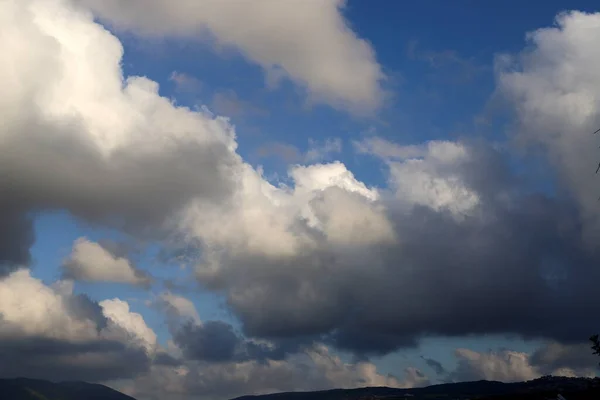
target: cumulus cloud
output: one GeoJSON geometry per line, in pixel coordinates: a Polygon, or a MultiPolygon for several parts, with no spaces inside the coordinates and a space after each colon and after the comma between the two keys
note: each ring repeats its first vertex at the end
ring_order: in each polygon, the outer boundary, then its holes
{"type": "Polygon", "coordinates": [[[244,1],[202,1],[188,0],[173,2],[162,0],[147,2],[143,0],[77,0],[78,3],[89,7],[101,17],[117,28],[151,36],[163,35],[199,37],[208,31],[219,44],[236,48],[248,60],[261,66],[265,71],[269,83],[274,84],[284,76],[306,89],[312,101],[325,103],[361,114],[372,112],[382,104],[384,96],[380,83],[385,78],[371,46],[352,31],[343,17],[344,0],[328,0],[317,3],[295,0],[282,3],[275,0],[261,1],[258,5],[244,1]]]}
{"type": "MultiPolygon", "coordinates": [[[[592,213],[582,198],[584,185],[571,174],[590,160],[591,154],[574,155],[589,142],[565,139],[556,127],[588,129],[597,118],[586,101],[596,72],[563,66],[562,59],[583,61],[582,32],[594,27],[597,15],[571,14],[561,17],[559,27],[532,34],[533,50],[517,59],[522,71],[499,69],[499,86],[518,108],[524,138],[540,138],[556,160],[565,160],[565,188],[574,188],[578,200],[528,191],[511,171],[506,154],[491,145],[461,141],[435,141],[413,146],[394,145],[377,138],[357,144],[357,150],[382,160],[389,187],[376,189],[361,181],[341,162],[291,166],[288,184],[273,184],[236,153],[235,131],[227,119],[176,106],[158,94],[158,85],[146,78],[121,76],[122,44],[86,11],[68,0],[25,0],[0,2],[1,45],[7,60],[0,65],[0,113],[3,119],[0,138],[0,265],[4,265],[0,282],[0,331],[5,359],[16,359],[14,348],[40,355],[2,366],[2,375],[10,375],[36,364],[35,376],[75,376],[90,380],[115,379],[143,371],[130,390],[134,393],[167,393],[221,397],[235,393],[373,385],[406,386],[426,383],[422,373],[410,369],[404,381],[380,375],[371,363],[344,364],[323,345],[361,355],[384,354],[405,346],[415,346],[424,335],[459,336],[495,333],[554,339],[564,345],[579,343],[597,328],[589,316],[600,312],[597,288],[599,255],[582,245],[581,211],[592,213]],[[122,299],[97,302],[75,295],[67,282],[50,287],[31,277],[27,270],[11,271],[26,262],[33,238],[30,215],[47,210],[64,210],[85,221],[109,226],[143,239],[168,240],[173,232],[182,245],[198,250],[196,276],[204,288],[223,295],[232,314],[240,319],[241,333],[227,323],[201,321],[194,307],[172,293],[160,296],[166,311],[174,316],[172,354],[157,356],[156,336],[122,299]],[[549,94],[561,92],[559,71],[578,84],[577,107],[571,107],[567,97],[557,106],[549,94]],[[555,130],[549,141],[539,128],[548,126],[555,130]],[[121,353],[134,363],[126,368],[121,353]],[[153,356],[161,359],[148,368],[153,356]]],[[[347,43],[361,43],[344,25],[338,2],[330,1],[317,9],[304,1],[295,8],[267,2],[275,13],[264,13],[262,7],[215,3],[205,13],[197,2],[100,2],[86,0],[86,4],[116,25],[147,33],[153,27],[174,34],[196,34],[202,26],[212,31],[220,41],[238,46],[249,58],[268,68],[278,63],[291,78],[308,86],[311,94],[335,104],[369,106],[376,95],[357,78],[366,65],[347,55],[347,43]],[[343,32],[333,52],[329,51],[325,21],[306,35],[272,35],[273,27],[297,28],[296,16],[316,12],[343,32]],[[313,32],[318,38],[317,52],[333,60],[302,56],[314,52],[313,32]],[[255,49],[254,40],[270,42],[264,53],[255,49]],[[238,37],[244,26],[256,27],[254,33],[238,37]],[[286,18],[271,21],[280,12],[286,18]]],[[[460,350],[457,376],[478,375],[512,380],[541,372],[537,362],[570,369],[561,350],[550,348],[531,357],[515,353],[481,354],[460,350]]],[[[132,280],[132,264],[92,243],[81,242],[72,256],[77,272],[94,279],[132,280]]]]}
{"type": "Polygon", "coordinates": [[[98,243],[92,242],[85,238],[79,238],[74,243],[71,255],[68,257],[63,266],[65,272],[65,276],[76,280],[92,282],[107,282],[124,283],[136,285],[149,285],[150,279],[144,272],[134,268],[126,258],[116,256],[112,254],[98,243]]]}
{"type": "Polygon", "coordinates": [[[577,225],[573,206],[569,202],[526,192],[511,171],[503,151],[485,144],[461,142],[432,142],[406,149],[397,146],[395,154],[376,155],[385,161],[391,183],[389,189],[368,188],[339,162],[291,168],[292,187],[276,187],[265,182],[256,172],[248,170],[234,202],[213,210],[194,206],[188,210],[185,229],[202,242],[204,256],[197,267],[197,277],[206,287],[226,293],[229,306],[240,319],[247,334],[275,339],[316,335],[327,342],[357,353],[386,353],[403,346],[415,346],[422,335],[433,334],[448,336],[494,333],[549,338],[564,341],[579,341],[595,329],[587,317],[595,306],[588,299],[597,295],[588,278],[596,275],[596,255],[580,248],[581,227],[577,225]]]}
{"type": "Polygon", "coordinates": [[[76,10],[68,0],[28,0],[20,2],[1,2],[1,15],[4,31],[0,44],[6,51],[6,61],[0,67],[0,84],[3,88],[0,110],[4,123],[0,129],[0,190],[3,194],[0,204],[0,218],[1,244],[0,264],[9,267],[26,264],[29,260],[28,249],[34,241],[30,213],[52,209],[62,209],[90,222],[106,224],[143,237],[163,237],[170,215],[192,198],[218,201],[231,190],[230,167],[240,162],[234,151],[236,146],[233,129],[224,118],[216,118],[207,112],[175,107],[168,99],[159,97],[157,83],[141,77],[123,78],[120,64],[123,50],[119,40],[94,21],[93,15],[76,10]]]}
{"type": "Polygon", "coordinates": [[[67,285],[48,286],[31,276],[29,270],[20,270],[0,279],[0,355],[4,361],[0,367],[0,377],[26,376],[35,378],[64,380],[65,378],[95,381],[130,378],[150,367],[156,336],[147,326],[140,315],[130,312],[127,303],[120,301],[109,301],[99,304],[82,295],[74,295],[67,285]]]}
{"type": "Polygon", "coordinates": [[[450,380],[457,381],[492,380],[492,381],[513,382],[525,381],[535,379],[545,375],[564,376],[574,377],[579,376],[595,377],[597,373],[597,365],[596,361],[589,351],[589,345],[576,345],[566,346],[556,343],[550,343],[541,347],[531,354],[507,350],[483,352],[478,352],[467,349],[457,349],[455,355],[458,360],[458,367],[448,375],[450,380]]]}
{"type": "Polygon", "coordinates": [[[600,227],[597,201],[599,194],[595,172],[598,161],[598,137],[591,134],[600,127],[600,71],[597,67],[600,62],[600,56],[596,50],[600,28],[600,13],[586,13],[574,11],[557,15],[555,26],[536,30],[527,35],[528,48],[519,55],[505,55],[498,57],[496,65],[498,90],[517,116],[516,137],[521,143],[544,149],[549,156],[550,161],[558,172],[563,185],[576,197],[581,207],[581,220],[585,221],[587,232],[592,243],[596,244],[600,227]]]}

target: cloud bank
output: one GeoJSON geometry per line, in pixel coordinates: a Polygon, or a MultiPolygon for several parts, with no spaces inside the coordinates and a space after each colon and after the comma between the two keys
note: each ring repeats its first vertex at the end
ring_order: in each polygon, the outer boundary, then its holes
{"type": "MultiPolygon", "coordinates": [[[[94,17],[141,34],[196,35],[206,28],[222,43],[234,45],[273,76],[281,73],[304,86],[315,99],[348,109],[379,106],[381,73],[369,46],[348,29],[341,15],[341,1],[329,1],[318,9],[302,1],[294,12],[274,2],[248,8],[236,3],[208,7],[181,1],[175,7],[157,0],[150,3],[112,1],[22,0],[0,2],[1,45],[7,55],[0,65],[0,116],[0,275],[0,355],[11,362],[1,365],[0,375],[109,381],[130,393],[150,398],[195,396],[220,397],[243,393],[376,385],[406,386],[427,384],[428,378],[413,368],[401,379],[380,374],[370,361],[346,364],[332,352],[342,349],[363,359],[419,344],[422,337],[508,334],[548,340],[556,344],[530,355],[506,352],[487,354],[458,349],[459,367],[450,376],[512,380],[552,371],[587,373],[577,346],[598,328],[589,315],[598,315],[598,254],[589,243],[596,233],[596,196],[588,183],[596,163],[591,133],[599,123],[597,102],[600,73],[594,63],[599,15],[576,13],[561,15],[556,26],[529,34],[530,49],[520,55],[498,58],[497,88],[518,118],[516,139],[542,146],[561,180],[555,193],[534,192],[510,165],[510,153],[479,141],[433,141],[404,147],[375,137],[355,144],[357,151],[380,162],[388,184],[377,189],[361,181],[340,161],[290,166],[287,184],[271,182],[238,155],[235,130],[227,118],[216,116],[207,109],[180,108],[158,94],[158,84],[145,77],[122,76],[122,43],[94,17]],[[158,301],[173,339],[164,349],[157,342],[156,335],[123,299],[109,299],[98,303],[75,293],[67,281],[51,287],[32,277],[26,268],[33,239],[32,218],[38,213],[61,209],[86,222],[111,227],[142,240],[166,243],[177,237],[183,245],[199,250],[194,274],[203,289],[223,295],[240,329],[221,321],[203,321],[194,306],[176,294],[164,293],[158,301]],[[298,15],[320,22],[307,28],[298,15]]],[[[141,278],[131,263],[95,243],[80,240],[64,267],[72,278],[139,284],[141,278]]],[[[340,151],[337,143],[325,144],[328,153],[340,151]]]]}

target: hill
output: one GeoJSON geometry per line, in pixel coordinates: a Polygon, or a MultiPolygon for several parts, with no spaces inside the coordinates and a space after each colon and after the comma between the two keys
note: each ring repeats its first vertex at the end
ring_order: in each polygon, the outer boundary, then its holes
{"type": "Polygon", "coordinates": [[[0,379],[0,398],[8,400],[115,400],[135,400],[135,399],[103,385],[80,382],[65,382],[57,383],[40,380],[21,378],[15,379],[0,379]]]}
{"type": "Polygon", "coordinates": [[[398,389],[383,387],[377,387],[353,389],[341,389],[313,392],[294,392],[255,396],[243,396],[232,400],[376,400],[397,400],[401,399],[420,400],[424,399],[431,400],[435,399],[458,400],[538,400],[557,399],[560,394],[568,400],[600,399],[600,379],[552,377],[548,376],[530,381],[515,383],[506,383],[491,381],[484,381],[453,383],[449,383],[413,389],[398,389]]]}

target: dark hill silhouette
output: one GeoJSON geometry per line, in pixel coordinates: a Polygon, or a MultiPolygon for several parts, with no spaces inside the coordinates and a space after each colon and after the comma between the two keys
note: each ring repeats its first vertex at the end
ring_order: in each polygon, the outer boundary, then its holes
{"type": "MultiPolygon", "coordinates": [[[[515,383],[504,383],[492,381],[482,381],[440,384],[423,388],[407,389],[399,389],[383,387],[370,387],[355,389],[337,389],[324,391],[279,393],[275,394],[239,397],[234,400],[396,400],[400,399],[421,400],[425,399],[464,400],[540,400],[557,399],[560,393],[568,400],[585,400],[600,399],[600,379],[549,377],[544,377],[532,381],[515,383]]],[[[131,397],[102,385],[80,382],[65,382],[57,383],[34,379],[19,378],[15,379],[0,379],[0,400],[136,400],[131,397]]]]}
{"type": "Polygon", "coordinates": [[[312,392],[295,392],[253,396],[243,396],[232,400],[369,400],[373,399],[388,400],[408,399],[413,400],[429,399],[492,400],[538,400],[557,399],[559,394],[563,395],[567,400],[600,399],[600,379],[552,377],[549,376],[530,381],[515,383],[505,383],[494,381],[481,381],[439,384],[422,388],[408,389],[398,389],[383,387],[379,387],[352,389],[340,389],[312,392]]]}
{"type": "Polygon", "coordinates": [[[80,382],[66,382],[56,383],[42,380],[21,378],[14,379],[0,379],[0,399],[5,400],[135,400],[135,399],[103,385],[80,382]]]}

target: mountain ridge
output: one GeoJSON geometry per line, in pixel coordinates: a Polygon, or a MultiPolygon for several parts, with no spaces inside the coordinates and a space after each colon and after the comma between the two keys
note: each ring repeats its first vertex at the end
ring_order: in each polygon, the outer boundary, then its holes
{"type": "MultiPolygon", "coordinates": [[[[530,381],[510,383],[483,380],[468,382],[442,383],[421,388],[406,389],[385,387],[367,387],[351,389],[333,389],[316,391],[286,392],[261,395],[247,395],[236,397],[230,400],[389,400],[404,399],[419,400],[423,399],[484,400],[536,400],[559,399],[558,395],[563,395],[568,400],[587,400],[600,397],[600,378],[572,378],[547,376],[530,381]]],[[[23,378],[13,378],[11,379],[0,379],[0,399],[13,400],[137,400],[132,397],[101,384],[75,381],[54,382],[37,379],[23,378]]]]}
{"type": "Polygon", "coordinates": [[[507,399],[556,399],[560,395],[567,395],[567,400],[574,400],[596,398],[600,398],[600,378],[573,378],[546,376],[529,381],[508,383],[483,380],[467,382],[443,383],[420,388],[413,388],[407,389],[383,387],[370,387],[351,389],[336,389],[316,391],[274,393],[263,395],[248,395],[237,397],[230,400],[346,400],[381,399],[389,400],[409,398],[413,400],[426,399],[455,399],[459,400],[490,399],[502,400],[507,399]]]}
{"type": "Polygon", "coordinates": [[[20,378],[0,379],[0,398],[8,400],[112,400],[135,400],[137,399],[101,384],[76,381],[53,382],[39,379],[24,378],[20,378]]]}

